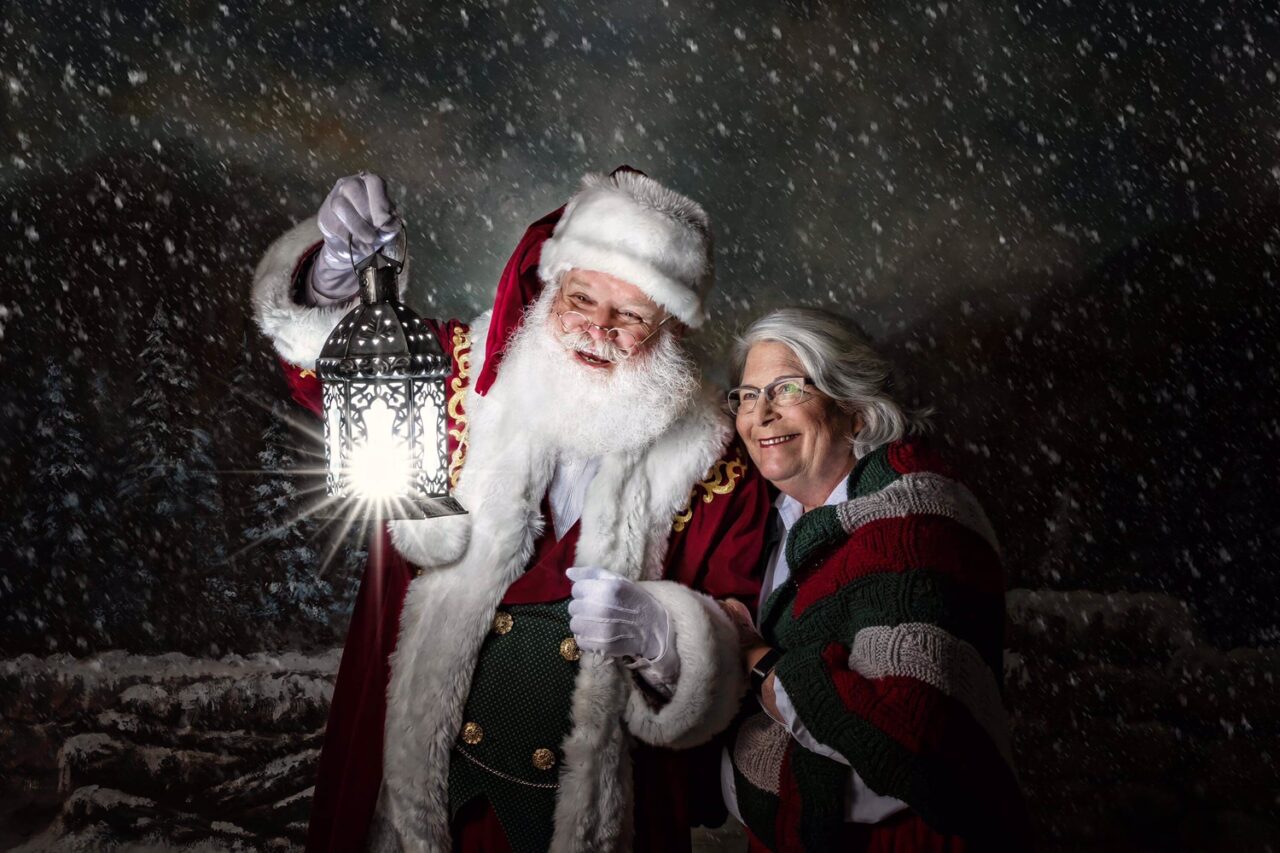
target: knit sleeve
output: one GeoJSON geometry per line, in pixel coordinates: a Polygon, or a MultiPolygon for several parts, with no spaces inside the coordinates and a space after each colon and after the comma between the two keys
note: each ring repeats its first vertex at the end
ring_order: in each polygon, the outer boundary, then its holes
{"type": "Polygon", "coordinates": [[[836,750],[875,792],[907,802],[938,831],[970,835],[977,826],[1002,827],[998,817],[1022,813],[1021,797],[1010,759],[1009,747],[996,682],[975,651],[931,624],[904,624],[860,630],[850,647],[836,641],[813,643],[788,650],[774,670],[784,683],[797,716],[815,740],[836,750]]]}

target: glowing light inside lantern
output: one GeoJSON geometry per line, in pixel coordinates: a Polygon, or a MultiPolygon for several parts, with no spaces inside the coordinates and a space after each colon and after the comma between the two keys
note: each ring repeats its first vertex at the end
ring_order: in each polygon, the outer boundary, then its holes
{"type": "Polygon", "coordinates": [[[368,500],[383,500],[406,495],[409,487],[410,460],[406,440],[397,435],[394,427],[395,413],[382,398],[373,401],[363,415],[365,428],[365,441],[352,447],[347,473],[354,494],[368,500]]]}

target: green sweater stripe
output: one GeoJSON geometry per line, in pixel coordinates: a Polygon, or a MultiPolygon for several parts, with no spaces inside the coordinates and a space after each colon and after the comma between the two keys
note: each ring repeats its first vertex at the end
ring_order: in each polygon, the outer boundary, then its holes
{"type": "Polygon", "coordinates": [[[947,576],[929,569],[918,569],[903,573],[877,573],[854,580],[810,607],[799,620],[792,619],[790,601],[779,601],[780,616],[773,626],[773,632],[787,648],[810,643],[836,641],[849,645],[862,628],[920,622],[934,624],[977,649],[985,662],[998,674],[1003,666],[1003,601],[993,596],[978,594],[947,576]]]}
{"type": "MultiPolygon", "coordinates": [[[[913,753],[870,722],[847,711],[827,673],[822,657],[822,646],[817,644],[789,651],[779,660],[775,672],[784,685],[799,717],[818,740],[841,753],[869,786],[878,793],[909,802],[933,826],[933,799],[925,800],[929,792],[922,757],[913,753]]],[[[838,762],[823,759],[838,766],[838,762]]]]}
{"type": "Polygon", "coordinates": [[[812,510],[804,515],[792,528],[787,540],[786,551],[787,561],[793,573],[797,575],[801,574],[805,568],[816,562],[835,546],[842,543],[846,535],[839,519],[837,506],[823,506],[812,510]]]}
{"type": "Polygon", "coordinates": [[[830,850],[837,841],[836,836],[844,821],[845,793],[848,785],[849,769],[840,763],[803,748],[793,745],[789,753],[790,767],[801,795],[802,807],[800,832],[807,850],[830,850]]]}
{"type": "MultiPolygon", "coordinates": [[[[806,513],[793,528],[787,541],[787,559],[793,573],[801,573],[828,549],[844,541],[846,534],[839,520],[836,506],[823,506],[806,513]]],[[[855,466],[847,482],[847,499],[864,497],[878,491],[901,477],[888,461],[887,445],[862,458],[855,466]]]]}
{"type": "Polygon", "coordinates": [[[744,822],[762,843],[771,849],[776,849],[775,825],[779,808],[779,796],[755,786],[739,769],[736,763],[731,762],[735,783],[736,800],[739,812],[744,822]]]}
{"type": "Polygon", "coordinates": [[[864,497],[874,493],[887,486],[899,478],[901,474],[892,467],[888,460],[888,445],[884,445],[861,459],[855,467],[849,479],[848,499],[864,497]]]}
{"type": "MultiPolygon", "coordinates": [[[[999,761],[957,768],[942,754],[912,752],[881,729],[847,710],[824,663],[821,648],[816,646],[788,652],[779,662],[777,671],[799,716],[816,739],[841,753],[869,786],[878,793],[904,800],[937,832],[962,834],[974,841],[1000,835],[1006,830],[1001,817],[1017,813],[1020,802],[1016,781],[1007,765],[999,761]]],[[[824,814],[829,806],[828,795],[810,790],[816,782],[822,785],[823,773],[812,780],[797,779],[803,796],[820,796],[818,810],[824,814]]],[[[976,724],[955,726],[956,736],[977,737],[976,724]]],[[[965,713],[950,704],[943,713],[965,713]]],[[[814,755],[819,759],[840,767],[839,763],[814,755]]],[[[955,745],[937,747],[954,752],[955,745]]],[[[822,814],[815,813],[813,819],[822,820],[822,814]]],[[[932,690],[921,683],[922,692],[932,690]]],[[[806,801],[805,814],[811,814],[806,801]]]]}

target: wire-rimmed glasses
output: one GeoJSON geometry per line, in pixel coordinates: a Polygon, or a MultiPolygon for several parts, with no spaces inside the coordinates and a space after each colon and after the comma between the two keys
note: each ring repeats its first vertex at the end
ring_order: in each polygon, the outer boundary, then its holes
{"type": "Polygon", "coordinates": [[[640,322],[631,327],[606,327],[591,321],[583,314],[575,310],[568,310],[563,312],[555,312],[562,330],[567,333],[586,332],[591,328],[600,329],[608,340],[618,348],[624,358],[629,357],[634,349],[647,341],[665,324],[672,318],[670,314],[650,330],[647,323],[640,322]]]}
{"type": "Polygon", "coordinates": [[[771,406],[780,407],[794,406],[811,396],[805,389],[805,385],[812,385],[812,381],[808,376],[797,376],[779,377],[762,388],[748,385],[741,385],[730,390],[726,396],[729,412],[736,417],[739,413],[750,414],[755,410],[759,399],[763,396],[771,406]]]}

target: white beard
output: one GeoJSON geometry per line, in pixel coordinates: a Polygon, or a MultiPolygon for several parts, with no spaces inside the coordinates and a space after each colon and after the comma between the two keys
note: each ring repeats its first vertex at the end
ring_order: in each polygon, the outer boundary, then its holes
{"type": "Polygon", "coordinates": [[[609,344],[595,345],[585,333],[562,333],[548,321],[559,289],[549,285],[527,310],[521,324],[510,340],[494,390],[504,405],[523,406],[527,427],[542,445],[562,456],[595,457],[610,453],[640,449],[652,443],[692,404],[700,384],[696,368],[673,335],[660,333],[635,359],[617,360],[617,349],[609,344]],[[582,364],[573,354],[575,349],[616,361],[612,369],[591,368],[582,364]]]}

